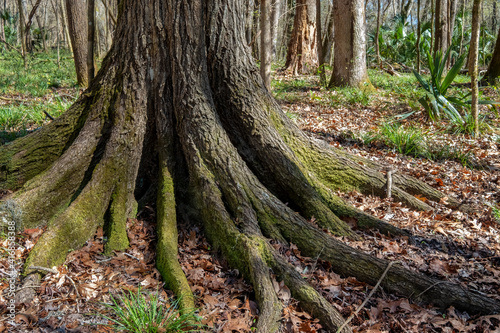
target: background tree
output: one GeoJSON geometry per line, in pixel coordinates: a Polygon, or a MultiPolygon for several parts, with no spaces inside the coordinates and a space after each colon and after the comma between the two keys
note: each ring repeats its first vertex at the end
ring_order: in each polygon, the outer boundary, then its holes
{"type": "Polygon", "coordinates": [[[270,91],[271,89],[271,71],[272,51],[273,47],[272,32],[271,28],[273,24],[271,21],[271,7],[270,0],[261,0],[260,5],[260,26],[261,34],[260,57],[260,69],[261,75],[263,79],[265,87],[270,91]]]}
{"type": "Polygon", "coordinates": [[[500,29],[497,36],[497,38],[493,54],[487,71],[484,78],[491,84],[494,84],[496,80],[500,75],[500,29]]]}
{"type": "Polygon", "coordinates": [[[329,86],[347,86],[360,87],[369,82],[367,71],[366,58],[365,14],[364,9],[364,4],[362,0],[340,0],[334,2],[335,45],[334,50],[334,64],[333,72],[329,86]]]}
{"type": "Polygon", "coordinates": [[[448,0],[435,0],[434,23],[434,52],[441,51],[442,54],[445,54],[449,46],[448,42],[449,20],[449,4],[448,0]]]}
{"type": "Polygon", "coordinates": [[[288,44],[288,48],[286,60],[284,68],[290,70],[295,74],[302,73],[308,73],[317,67],[316,31],[316,4],[315,0],[296,0],[295,14],[293,28],[291,37],[288,44]]]}
{"type": "Polygon", "coordinates": [[[478,96],[478,48],[479,44],[480,24],[481,0],[473,0],[472,24],[472,28],[470,48],[469,65],[469,73],[471,76],[471,89],[472,93],[471,98],[471,113],[474,120],[474,132],[477,137],[479,135],[478,96]]]}
{"type": "Polygon", "coordinates": [[[96,30],[95,21],[95,0],[87,0],[87,20],[88,24],[87,31],[87,64],[88,78],[89,82],[94,78],[95,72],[94,60],[95,38],[95,28],[96,30]]]}
{"type": "Polygon", "coordinates": [[[87,12],[87,4],[85,0],[78,1],[66,0],[66,6],[68,25],[73,53],[76,72],[78,84],[84,87],[88,87],[88,82],[87,55],[88,51],[87,42],[88,35],[87,12]]]}

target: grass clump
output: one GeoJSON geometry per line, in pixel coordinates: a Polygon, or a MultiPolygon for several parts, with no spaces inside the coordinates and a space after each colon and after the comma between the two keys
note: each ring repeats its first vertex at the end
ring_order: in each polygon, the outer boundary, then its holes
{"type": "Polygon", "coordinates": [[[148,298],[143,294],[139,288],[136,293],[129,290],[118,297],[111,296],[112,304],[103,303],[112,313],[111,317],[103,315],[101,316],[112,323],[110,326],[117,331],[121,331],[137,333],[166,333],[189,332],[198,332],[204,327],[199,323],[201,318],[197,316],[194,309],[181,311],[179,308],[180,298],[176,300],[169,300],[165,303],[160,300],[157,292],[150,294],[148,298]]]}
{"type": "Polygon", "coordinates": [[[424,135],[421,129],[413,127],[405,127],[398,123],[384,123],[380,129],[380,137],[384,143],[390,147],[395,148],[400,154],[416,156],[421,156],[424,152],[424,135]]]}

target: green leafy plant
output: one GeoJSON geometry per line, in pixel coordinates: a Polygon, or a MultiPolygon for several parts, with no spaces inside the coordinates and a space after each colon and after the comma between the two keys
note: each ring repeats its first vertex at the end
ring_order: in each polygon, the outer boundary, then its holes
{"type": "Polygon", "coordinates": [[[167,333],[188,332],[199,332],[203,327],[200,323],[200,317],[197,316],[193,310],[179,311],[180,298],[176,300],[169,300],[168,306],[159,300],[158,293],[153,293],[147,298],[143,294],[139,288],[137,292],[128,291],[117,297],[111,296],[112,304],[103,303],[112,313],[112,317],[102,315],[102,317],[113,323],[111,325],[115,330],[138,333],[158,333],[163,332],[167,333]]]}
{"type": "Polygon", "coordinates": [[[427,52],[427,57],[430,74],[430,81],[426,81],[417,71],[413,70],[415,76],[423,88],[425,89],[426,93],[419,101],[426,110],[428,115],[431,120],[436,120],[440,119],[444,116],[451,121],[455,123],[463,122],[462,116],[455,106],[462,106],[466,105],[464,101],[447,95],[448,89],[462,67],[465,60],[465,54],[460,57],[444,77],[443,77],[445,70],[448,57],[451,51],[451,46],[443,57],[442,52],[438,51],[433,58],[429,52],[427,52]]]}

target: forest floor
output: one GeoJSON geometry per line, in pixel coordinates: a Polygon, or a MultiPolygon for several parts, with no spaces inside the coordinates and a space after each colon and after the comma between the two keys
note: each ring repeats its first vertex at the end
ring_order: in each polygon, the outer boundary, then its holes
{"type": "MultiPolygon", "coordinates": [[[[389,199],[362,195],[356,192],[338,194],[360,209],[410,231],[417,241],[412,243],[408,238],[391,238],[378,233],[357,231],[364,240],[356,242],[342,239],[345,243],[381,258],[399,262],[405,267],[485,293],[500,300],[500,121],[494,112],[483,109],[485,128],[490,127],[479,139],[471,138],[444,123],[430,123],[420,111],[396,123],[395,116],[419,109],[417,99],[421,93],[415,80],[409,74],[396,78],[370,70],[370,76],[377,91],[365,92],[354,89],[327,90],[320,88],[316,77],[308,76],[299,77],[277,76],[273,83],[273,92],[286,114],[304,130],[338,148],[394,168],[397,172],[411,175],[462,201],[467,209],[456,211],[434,203],[435,211],[428,213],[415,211],[389,199]]],[[[64,264],[56,268],[58,273],[49,273],[43,278],[36,298],[32,303],[18,305],[14,322],[8,322],[3,314],[0,324],[0,331],[27,332],[113,332],[104,316],[114,316],[105,303],[110,304],[112,295],[119,296],[125,290],[136,292],[139,288],[145,294],[157,293],[166,303],[173,294],[162,289],[160,274],[155,268],[155,206],[147,206],[128,225],[130,248],[109,258],[103,255],[103,234],[102,229],[81,248],[71,253],[64,264]]],[[[209,332],[251,332],[258,315],[252,288],[213,251],[195,221],[183,221],[180,226],[179,243],[179,258],[196,298],[198,313],[209,332]]],[[[379,288],[351,323],[354,332],[500,332],[500,315],[475,316],[450,308],[442,311],[434,307],[415,304],[412,300],[385,293],[379,288]]],[[[361,305],[373,287],[349,277],[341,277],[332,271],[332,263],[303,256],[294,244],[282,244],[274,242],[273,246],[281,252],[311,284],[347,318],[361,305]]],[[[34,111],[44,103],[60,103],[62,109],[79,93],[76,89],[64,84],[39,93],[0,91],[0,115],[5,110],[17,110],[20,104],[31,105],[34,111]],[[20,103],[14,99],[40,100],[36,103],[20,103]]],[[[276,282],[275,287],[285,307],[283,314],[283,332],[324,332],[318,321],[303,311],[282,283],[276,282]]],[[[37,119],[7,123],[0,118],[0,134],[1,144],[35,129],[50,119],[37,119]]],[[[26,229],[16,237],[15,263],[19,269],[44,229],[26,229]]],[[[0,314],[7,313],[4,294],[8,287],[8,241],[5,237],[5,229],[0,229],[0,314]]],[[[485,96],[500,101],[497,90],[487,88],[485,96]]]]}

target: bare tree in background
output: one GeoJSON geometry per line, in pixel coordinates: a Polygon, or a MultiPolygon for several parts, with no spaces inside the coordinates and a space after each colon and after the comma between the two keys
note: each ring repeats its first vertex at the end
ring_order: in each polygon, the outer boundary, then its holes
{"type": "Polygon", "coordinates": [[[86,0],[81,0],[77,1],[71,0],[66,0],[66,8],[69,33],[71,41],[78,84],[84,87],[87,87],[89,82],[89,74],[87,66],[87,60],[88,48],[87,44],[88,36],[87,9],[87,4],[86,0]]]}
{"type": "Polygon", "coordinates": [[[294,23],[291,37],[289,42],[286,60],[284,68],[290,70],[295,74],[304,73],[309,73],[317,67],[316,31],[316,4],[315,0],[297,0],[296,5],[294,23]]]}

